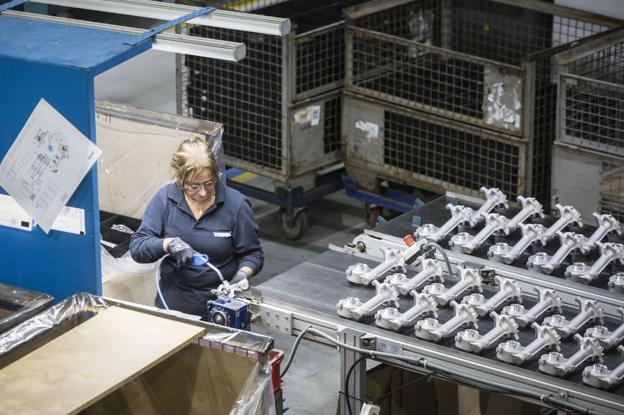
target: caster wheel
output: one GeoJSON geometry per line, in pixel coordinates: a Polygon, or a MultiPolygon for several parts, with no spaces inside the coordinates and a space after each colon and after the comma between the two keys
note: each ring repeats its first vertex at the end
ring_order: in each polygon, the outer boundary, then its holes
{"type": "Polygon", "coordinates": [[[281,209],[279,213],[279,227],[282,234],[286,239],[295,240],[300,238],[305,231],[308,225],[308,217],[306,209],[298,212],[293,216],[285,209],[281,209]]]}

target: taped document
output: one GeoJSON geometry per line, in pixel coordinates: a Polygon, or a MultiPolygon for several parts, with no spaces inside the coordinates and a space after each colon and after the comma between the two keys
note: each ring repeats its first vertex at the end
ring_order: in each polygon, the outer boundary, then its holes
{"type": "Polygon", "coordinates": [[[50,231],[58,216],[82,180],[101,154],[101,150],[97,147],[46,101],[41,99],[25,124],[18,136],[0,164],[0,184],[46,233],[50,231]]]}

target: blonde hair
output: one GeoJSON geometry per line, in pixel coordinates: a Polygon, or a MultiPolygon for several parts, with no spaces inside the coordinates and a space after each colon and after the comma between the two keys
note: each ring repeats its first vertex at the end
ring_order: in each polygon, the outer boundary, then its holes
{"type": "Polygon", "coordinates": [[[207,169],[211,172],[215,182],[218,178],[218,166],[216,161],[216,157],[204,139],[199,137],[192,137],[194,138],[185,139],[178,147],[172,158],[171,163],[173,178],[178,184],[183,185],[195,175],[199,170],[207,169]]]}

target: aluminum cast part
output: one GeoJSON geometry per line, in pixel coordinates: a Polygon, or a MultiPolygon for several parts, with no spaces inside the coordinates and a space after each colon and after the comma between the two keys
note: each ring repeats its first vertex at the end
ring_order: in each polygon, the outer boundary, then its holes
{"type": "Polygon", "coordinates": [[[507,199],[506,195],[497,188],[491,188],[481,187],[480,190],[485,196],[486,200],[476,212],[474,212],[469,221],[471,227],[473,227],[484,220],[489,213],[498,205],[502,205],[507,208],[508,206],[507,199]]]}
{"type": "Polygon", "coordinates": [[[386,308],[378,311],[375,316],[376,324],[383,328],[391,330],[398,331],[407,326],[412,326],[422,315],[433,315],[434,318],[437,318],[437,302],[434,297],[424,294],[419,294],[414,291],[410,293],[414,298],[414,305],[402,314],[395,308],[386,308]]]}
{"type": "Polygon", "coordinates": [[[603,349],[599,342],[593,338],[586,337],[576,334],[574,337],[579,344],[579,350],[567,359],[559,352],[552,352],[542,355],[539,360],[539,367],[540,371],[556,376],[562,377],[580,370],[582,364],[589,359],[602,361],[603,349]]]}
{"type": "Polygon", "coordinates": [[[496,276],[495,279],[500,290],[493,296],[482,304],[475,306],[475,309],[480,316],[484,316],[487,315],[494,310],[504,302],[510,299],[515,299],[518,303],[522,303],[522,292],[520,287],[516,281],[512,279],[496,276]]]}
{"type": "Polygon", "coordinates": [[[504,242],[499,242],[491,246],[488,250],[488,258],[497,262],[504,262],[503,257],[511,251],[512,247],[508,243],[504,242]]]}
{"type": "Polygon", "coordinates": [[[538,325],[537,323],[533,323],[532,326],[536,333],[536,339],[526,346],[522,346],[518,341],[513,340],[509,340],[498,345],[496,350],[497,358],[502,361],[517,365],[521,365],[528,361],[534,360],[541,351],[547,348],[554,348],[559,351],[560,337],[556,331],[551,327],[538,325]]]}
{"type": "Polygon", "coordinates": [[[620,293],[624,293],[624,272],[620,272],[613,275],[609,278],[608,285],[608,289],[611,291],[619,292],[620,293]]]}
{"type": "Polygon", "coordinates": [[[530,256],[527,262],[527,268],[532,271],[543,272],[542,267],[550,261],[551,256],[544,252],[539,252],[530,256]]]}
{"type": "Polygon", "coordinates": [[[419,288],[427,282],[431,280],[436,280],[443,282],[444,280],[442,275],[443,273],[442,267],[436,259],[423,259],[421,262],[422,266],[422,270],[413,277],[408,279],[408,278],[395,285],[401,295],[408,295],[411,291],[419,288]]]}
{"type": "Polygon", "coordinates": [[[227,281],[223,281],[216,289],[212,290],[212,293],[220,297],[235,298],[236,292],[240,292],[245,291],[249,289],[249,282],[246,278],[236,283],[231,284],[227,281]]]}
{"type": "Polygon", "coordinates": [[[559,212],[559,219],[549,228],[545,232],[543,236],[545,240],[549,240],[553,238],[556,234],[562,230],[567,226],[574,223],[581,227],[583,226],[581,220],[581,214],[572,206],[563,206],[559,204],[556,204],[555,207],[559,212]]]}
{"type": "Polygon", "coordinates": [[[359,321],[364,317],[372,314],[380,307],[391,302],[397,308],[399,307],[398,298],[398,292],[394,286],[386,283],[381,283],[375,280],[371,283],[376,289],[376,295],[369,300],[363,303],[357,298],[353,297],[348,297],[340,300],[336,305],[337,313],[342,317],[353,320],[359,321]]]}
{"type": "Polygon", "coordinates": [[[521,304],[512,304],[503,308],[502,314],[508,315],[514,318],[518,323],[520,327],[525,327],[539,319],[545,313],[554,311],[561,312],[562,299],[557,294],[555,290],[538,287],[534,288],[538,293],[539,299],[537,303],[527,311],[521,304]]]}
{"type": "Polygon", "coordinates": [[[620,235],[622,234],[620,223],[616,218],[608,214],[599,214],[594,211],[593,215],[596,219],[598,227],[595,231],[586,241],[580,250],[585,254],[589,253],[609,232],[615,231],[620,235]]]}
{"type": "Polygon", "coordinates": [[[572,334],[576,333],[586,324],[591,321],[597,321],[603,324],[603,313],[602,309],[595,300],[583,299],[576,297],[575,299],[579,304],[580,312],[572,320],[568,321],[563,315],[557,314],[545,318],[543,324],[554,328],[562,338],[567,338],[572,334]]]}
{"type": "Polygon", "coordinates": [[[620,344],[624,339],[624,308],[619,307],[618,310],[621,314],[622,324],[612,332],[606,327],[601,325],[588,328],[585,333],[585,337],[589,337],[594,338],[599,341],[602,346],[606,351],[620,344]]]}
{"type": "Polygon", "coordinates": [[[442,325],[437,319],[432,318],[428,318],[418,321],[415,326],[415,333],[417,337],[427,340],[437,342],[444,338],[449,337],[457,330],[466,325],[472,325],[475,329],[478,328],[478,316],[475,310],[470,306],[452,301],[451,304],[455,310],[455,316],[442,325]]]}
{"type": "Polygon", "coordinates": [[[492,330],[482,335],[476,330],[470,329],[459,332],[455,337],[455,346],[462,350],[474,353],[480,353],[485,350],[492,348],[502,337],[512,337],[518,341],[518,325],[511,316],[501,315],[494,312],[489,314],[494,320],[495,326],[492,330]]]}
{"type": "Polygon", "coordinates": [[[522,204],[522,209],[513,218],[509,220],[508,225],[507,225],[510,231],[515,229],[523,222],[528,218],[533,215],[538,215],[543,218],[544,216],[542,204],[538,202],[534,197],[528,197],[519,196],[515,199],[522,204]]]}
{"type": "Polygon", "coordinates": [[[374,281],[382,278],[386,273],[394,268],[402,269],[405,273],[404,264],[404,258],[399,250],[390,248],[382,248],[382,252],[384,253],[384,261],[372,269],[367,264],[359,263],[349,266],[345,272],[347,280],[355,284],[367,286],[370,285],[374,281]]]}
{"type": "Polygon", "coordinates": [[[441,289],[439,285],[432,284],[426,287],[422,291],[428,294],[434,296],[440,305],[445,305],[459,297],[463,292],[470,290],[476,290],[480,292],[482,291],[481,285],[482,283],[482,279],[478,270],[471,268],[467,268],[459,267],[460,279],[458,282],[448,289],[441,289]],[[427,289],[427,287],[431,287],[433,285],[434,288],[427,289]]]}
{"type": "MultiPolygon", "coordinates": [[[[604,364],[598,363],[585,367],[582,374],[583,382],[591,386],[602,389],[609,389],[621,383],[624,379],[624,362],[623,360],[618,366],[611,370],[610,370],[604,364]]],[[[618,350],[620,353],[622,359],[624,359],[624,346],[618,346],[618,350]]]]}
{"type": "MultiPolygon", "coordinates": [[[[458,245],[462,252],[470,254],[484,243],[487,238],[497,231],[502,231],[506,234],[510,233],[507,227],[508,219],[500,214],[491,213],[489,214],[485,214],[485,227],[478,233],[475,236],[464,242],[455,237],[451,238],[449,245],[452,249],[456,245],[458,245]]],[[[462,235],[459,234],[455,236],[462,235]]]]}
{"type": "Polygon", "coordinates": [[[426,224],[416,229],[415,236],[420,239],[424,238],[438,242],[451,232],[460,224],[465,222],[469,223],[474,213],[473,209],[460,205],[453,205],[449,203],[445,207],[451,212],[451,218],[439,228],[431,224],[426,224]]]}
{"type": "Polygon", "coordinates": [[[613,261],[618,260],[624,265],[624,244],[614,243],[606,243],[596,242],[600,249],[601,255],[591,267],[584,273],[580,275],[577,273],[569,272],[571,273],[566,272],[566,277],[580,282],[588,284],[597,278],[604,269],[608,265],[613,261]]]}
{"type": "Polygon", "coordinates": [[[591,267],[583,262],[576,262],[566,268],[564,276],[569,279],[575,279],[581,276],[586,274],[591,268],[591,267]]]}
{"type": "Polygon", "coordinates": [[[408,281],[408,276],[407,278],[406,274],[400,273],[394,273],[389,275],[388,275],[383,282],[396,287],[408,281]]]}
{"type": "Polygon", "coordinates": [[[449,242],[449,246],[452,251],[460,253],[463,253],[463,246],[473,238],[474,236],[466,232],[460,232],[453,236],[452,236],[449,242]]]}
{"type": "MultiPolygon", "coordinates": [[[[530,268],[542,273],[549,274],[555,269],[557,269],[571,252],[582,247],[586,243],[586,238],[584,235],[571,232],[558,232],[561,245],[557,251],[543,263],[539,263],[529,265],[530,268]]],[[[531,262],[531,257],[528,261],[531,262]]]]}
{"type": "Polygon", "coordinates": [[[511,246],[507,252],[499,252],[491,247],[488,252],[488,256],[491,260],[493,258],[499,262],[503,262],[507,264],[510,264],[517,258],[532,244],[537,241],[541,242],[544,246],[546,241],[542,237],[546,229],[541,224],[519,224],[522,233],[522,237],[512,248],[511,246]]]}

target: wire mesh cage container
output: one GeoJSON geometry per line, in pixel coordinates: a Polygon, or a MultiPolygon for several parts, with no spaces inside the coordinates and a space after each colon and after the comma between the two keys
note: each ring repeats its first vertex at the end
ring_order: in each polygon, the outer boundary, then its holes
{"type": "Polygon", "coordinates": [[[622,222],[624,218],[624,156],[617,154],[610,155],[587,148],[580,147],[561,141],[556,141],[553,147],[552,203],[573,204],[579,211],[586,223],[594,223],[595,219],[591,216],[594,212],[610,214],[622,222]]]}
{"type": "Polygon", "coordinates": [[[624,30],[615,30],[607,36],[601,37],[592,42],[557,55],[556,59],[560,76],[559,83],[558,118],[558,140],[592,150],[624,156],[624,30]]]}
{"type": "Polygon", "coordinates": [[[343,119],[349,139],[345,144],[346,157],[349,162],[348,171],[358,184],[374,191],[381,180],[406,182],[420,188],[440,193],[450,191],[479,197],[480,186],[500,188],[509,197],[526,194],[526,163],[528,147],[524,141],[518,138],[511,138],[499,132],[484,129],[416,110],[406,108],[387,102],[345,92],[343,119]]]}
{"type": "Polygon", "coordinates": [[[178,101],[180,113],[194,118],[216,120],[225,126],[224,147],[227,164],[273,179],[280,185],[287,187],[301,186],[306,189],[313,186],[316,172],[341,160],[340,119],[340,91],[344,82],[344,25],[341,8],[359,3],[354,0],[343,0],[332,2],[291,0],[282,2],[270,1],[251,2],[256,6],[239,6],[239,2],[221,5],[270,16],[290,18],[293,30],[284,37],[205,27],[193,27],[187,30],[190,35],[240,42],[246,44],[247,56],[243,61],[235,63],[185,56],[180,60],[178,68],[178,101]]]}
{"type": "MultiPolygon", "coordinates": [[[[525,175],[511,181],[524,184],[524,193],[532,194],[545,203],[549,202],[551,148],[555,137],[557,85],[553,80],[551,59],[554,54],[571,47],[570,43],[596,35],[620,24],[617,20],[543,2],[498,0],[397,0],[385,2],[374,1],[346,9],[345,14],[352,24],[347,29],[347,59],[345,87],[348,92],[459,122],[455,129],[478,127],[486,135],[490,132],[502,133],[511,148],[518,139],[526,144],[526,151],[519,155],[524,167],[516,172],[525,175]]],[[[414,149],[414,154],[424,154],[441,164],[438,169],[445,172],[447,185],[458,186],[474,193],[480,184],[464,185],[467,175],[479,175],[478,170],[458,169],[452,165],[453,157],[446,157],[447,152],[456,150],[430,138],[415,135],[411,140],[425,142],[428,146],[414,149]]],[[[411,185],[419,166],[407,164],[400,168],[383,163],[397,172],[396,179],[411,185]]],[[[509,187],[502,178],[506,172],[493,169],[493,185],[502,188],[509,187]]],[[[432,184],[440,179],[434,174],[424,173],[432,184]]],[[[347,152],[346,161],[348,171],[353,162],[347,152]]],[[[423,162],[423,156],[413,158],[414,162],[423,162]]],[[[347,133],[352,126],[343,126],[347,133]]],[[[386,160],[389,149],[384,148],[386,160]]],[[[352,138],[345,132],[346,141],[352,138]]]]}

